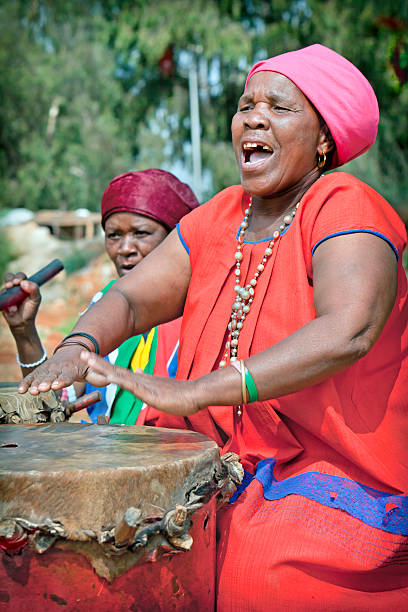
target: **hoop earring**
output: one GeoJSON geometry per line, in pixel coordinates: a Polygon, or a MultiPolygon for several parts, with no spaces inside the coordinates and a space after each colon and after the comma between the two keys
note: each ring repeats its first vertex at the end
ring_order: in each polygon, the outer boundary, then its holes
{"type": "Polygon", "coordinates": [[[326,154],[324,153],[322,154],[318,153],[318,156],[317,165],[319,169],[325,168],[324,167],[326,163],[326,154]]]}

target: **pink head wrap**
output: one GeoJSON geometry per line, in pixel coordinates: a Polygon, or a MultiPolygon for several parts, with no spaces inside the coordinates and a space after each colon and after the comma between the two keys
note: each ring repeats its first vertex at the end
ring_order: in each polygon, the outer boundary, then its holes
{"type": "Polygon", "coordinates": [[[374,92],[369,82],[356,67],[342,56],[321,44],[315,44],[299,50],[286,53],[258,62],[251,68],[246,81],[245,88],[253,74],[260,71],[273,71],[284,75],[296,85],[320,113],[329,128],[336,145],[336,150],[330,167],[335,168],[355,158],[368,150],[374,142],[377,134],[379,115],[378,103],[374,92]]]}
{"type": "Polygon", "coordinates": [[[143,171],[129,172],[118,176],[111,181],[103,194],[101,202],[102,226],[104,227],[107,219],[110,215],[119,212],[128,212],[140,214],[157,221],[169,229],[173,229],[183,216],[199,205],[198,201],[189,186],[179,180],[172,174],[166,171],[158,169],[148,169],[143,171]]]}

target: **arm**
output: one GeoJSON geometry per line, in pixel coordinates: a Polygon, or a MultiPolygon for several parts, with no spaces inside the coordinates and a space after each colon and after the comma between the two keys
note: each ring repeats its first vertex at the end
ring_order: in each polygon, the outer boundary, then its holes
{"type": "MultiPolygon", "coordinates": [[[[2,312],[16,343],[17,352],[20,362],[28,364],[37,362],[43,357],[44,353],[43,348],[36,327],[35,319],[41,302],[41,295],[37,284],[26,280],[26,275],[22,273],[13,274],[9,273],[4,276],[5,284],[3,289],[7,290],[19,285],[28,295],[19,305],[12,306],[8,309],[2,312]]],[[[21,370],[24,377],[35,368],[25,368],[21,366],[21,370]]]]}
{"type": "MultiPolygon", "coordinates": [[[[370,234],[352,234],[331,238],[319,246],[313,257],[314,295],[316,318],[274,346],[246,360],[246,364],[256,383],[260,399],[270,399],[295,392],[324,380],[353,364],[370,350],[379,336],[393,307],[397,286],[397,263],[394,254],[388,244],[379,238],[370,234]]],[[[94,355],[84,354],[83,358],[91,367],[90,376],[116,383],[132,392],[150,405],[169,413],[184,415],[189,415],[208,405],[232,405],[241,403],[241,395],[239,374],[231,367],[223,368],[194,381],[174,381],[154,378],[143,373],[133,374],[110,365],[104,366],[94,355]]]]}
{"type": "MultiPolygon", "coordinates": [[[[189,257],[181,243],[176,231],[174,231],[130,272],[114,284],[101,300],[96,303],[79,320],[73,330],[87,332],[96,338],[99,344],[101,354],[106,355],[131,336],[148,330],[158,324],[177,318],[182,314],[191,274],[189,257]]],[[[58,350],[55,355],[23,380],[19,388],[20,392],[24,393],[29,389],[32,394],[52,389],[56,390],[69,385],[75,380],[87,380],[87,367],[80,359],[80,354],[83,349],[79,346],[69,345],[58,350]]]]}

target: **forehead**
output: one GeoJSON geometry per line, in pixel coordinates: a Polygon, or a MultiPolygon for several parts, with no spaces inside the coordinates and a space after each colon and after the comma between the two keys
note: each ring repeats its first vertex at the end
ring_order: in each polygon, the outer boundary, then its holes
{"type": "Polygon", "coordinates": [[[124,231],[129,229],[142,228],[148,230],[153,230],[159,227],[162,227],[160,223],[141,214],[128,212],[117,212],[109,216],[105,224],[105,231],[109,231],[113,229],[120,229],[124,231]]]}
{"type": "Polygon", "coordinates": [[[259,71],[254,74],[249,81],[246,89],[242,97],[242,99],[256,95],[265,95],[270,98],[284,98],[303,103],[308,101],[307,99],[298,87],[288,78],[282,74],[270,71],[259,71]]]}

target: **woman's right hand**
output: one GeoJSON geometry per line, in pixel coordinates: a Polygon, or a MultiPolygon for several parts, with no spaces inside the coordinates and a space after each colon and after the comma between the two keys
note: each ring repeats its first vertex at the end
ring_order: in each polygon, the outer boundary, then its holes
{"type": "Polygon", "coordinates": [[[16,333],[26,335],[29,331],[35,327],[35,320],[41,301],[41,295],[37,284],[27,280],[24,273],[20,272],[16,274],[8,273],[4,276],[4,285],[3,290],[7,290],[19,285],[27,293],[27,297],[18,305],[11,306],[10,308],[4,310],[3,314],[13,334],[16,333]]]}
{"type": "Polygon", "coordinates": [[[18,388],[18,393],[25,393],[28,391],[33,395],[51,390],[58,390],[67,387],[76,381],[84,381],[87,373],[88,367],[86,363],[80,359],[80,355],[83,348],[79,345],[68,345],[60,348],[53,357],[48,360],[27,375],[20,384],[18,388]]]}

